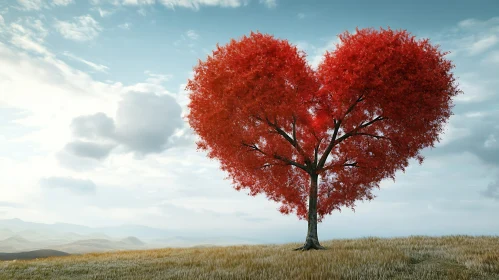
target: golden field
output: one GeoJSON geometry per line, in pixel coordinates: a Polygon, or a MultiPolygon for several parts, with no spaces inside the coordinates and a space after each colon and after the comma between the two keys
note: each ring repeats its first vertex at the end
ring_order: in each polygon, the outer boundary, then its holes
{"type": "Polygon", "coordinates": [[[220,247],[176,248],[136,251],[126,251],[77,255],[25,261],[8,261],[0,262],[0,279],[183,279],[343,279],[417,279],[421,280],[446,279],[452,280],[469,279],[499,279],[499,236],[450,236],[438,237],[412,236],[405,238],[372,238],[332,240],[321,242],[328,250],[299,252],[291,250],[302,244],[236,246],[220,247]]]}

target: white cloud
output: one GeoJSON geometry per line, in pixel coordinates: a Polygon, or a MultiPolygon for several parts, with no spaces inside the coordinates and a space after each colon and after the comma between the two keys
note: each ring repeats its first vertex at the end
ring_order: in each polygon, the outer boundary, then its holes
{"type": "Polygon", "coordinates": [[[18,20],[18,21],[7,26],[4,30],[11,43],[17,47],[24,50],[33,52],[44,55],[47,55],[48,53],[47,49],[43,46],[44,40],[48,33],[40,19],[34,19],[29,17],[22,20],[18,20]]]}
{"type": "Polygon", "coordinates": [[[277,5],[277,0],[260,0],[260,3],[262,3],[269,8],[275,8],[277,5]]]}
{"type": "MultiPolygon", "coordinates": [[[[14,52],[5,45],[0,44],[0,57],[2,63],[5,67],[0,70],[0,86],[3,92],[10,93],[1,99],[0,105],[4,106],[24,109],[32,114],[16,121],[17,125],[37,127],[42,129],[18,138],[16,142],[28,142],[33,141],[42,146],[43,150],[49,151],[54,150],[58,151],[71,141],[69,130],[71,120],[79,116],[100,112],[113,116],[118,108],[118,101],[122,95],[132,91],[162,94],[170,94],[161,84],[170,79],[171,75],[153,73],[146,70],[148,77],[145,82],[132,85],[124,86],[120,83],[105,83],[94,81],[88,74],[70,67],[45,48],[42,41],[36,46],[41,48],[38,52],[43,52],[46,56],[37,58],[31,58],[26,54],[14,52]],[[9,57],[5,62],[2,57],[9,57]],[[57,141],[48,140],[56,137],[57,141]],[[26,103],[27,98],[33,102],[26,103]],[[33,94],[39,92],[44,94],[33,94]]],[[[107,146],[94,146],[72,141],[71,151],[81,151],[93,154],[104,152],[107,146]]],[[[64,52],[63,55],[86,65],[97,71],[108,71],[108,66],[98,64],[79,57],[69,52],[64,52]]],[[[125,137],[124,141],[131,147],[139,146],[143,144],[127,136],[120,127],[121,121],[132,122],[125,116],[117,118],[120,135],[125,137]]],[[[23,34],[31,32],[26,26],[16,25],[12,28],[23,34]]],[[[86,163],[80,158],[79,161],[85,169],[96,164],[90,159],[86,163]]],[[[67,161],[75,162],[77,159],[65,154],[61,154],[62,158],[67,161]]],[[[126,99],[135,102],[145,102],[150,99],[126,99]]],[[[163,136],[159,132],[153,135],[163,136]]],[[[180,107],[178,107],[179,117],[180,119],[180,107]]],[[[160,115],[166,111],[162,110],[158,115],[160,115]]],[[[157,105],[162,102],[152,102],[157,105]]],[[[148,121],[150,125],[155,121],[148,121]]],[[[179,124],[172,121],[171,124],[179,124]]],[[[126,105],[133,109],[130,104],[126,105]]],[[[168,131],[169,135],[174,133],[168,131]]]]}
{"type": "Polygon", "coordinates": [[[97,64],[93,62],[83,59],[72,54],[68,52],[64,52],[63,55],[65,55],[67,57],[82,63],[88,66],[97,71],[102,72],[108,72],[106,71],[110,69],[106,66],[101,64],[97,64]]]}
{"type": "Polygon", "coordinates": [[[169,74],[160,74],[154,73],[150,71],[143,72],[148,76],[144,82],[141,82],[131,85],[123,87],[125,91],[130,92],[153,93],[161,95],[168,94],[172,94],[164,88],[163,83],[170,80],[173,76],[169,74]]]}
{"type": "Polygon", "coordinates": [[[194,52],[193,48],[195,45],[194,41],[195,41],[200,38],[200,36],[196,31],[192,30],[188,30],[185,34],[182,34],[180,39],[173,42],[173,45],[178,46],[184,45],[188,47],[192,53],[193,52],[194,52]]]}
{"type": "Polygon", "coordinates": [[[476,77],[476,75],[464,75],[459,79],[459,84],[460,88],[464,93],[457,96],[454,99],[456,103],[474,103],[481,102],[489,98],[495,94],[488,88],[489,83],[486,81],[480,81],[479,77],[476,77]]]}
{"type": "MultiPolygon", "coordinates": [[[[169,143],[172,137],[178,129],[182,129],[181,107],[171,95],[158,95],[151,93],[145,93],[129,92],[122,97],[114,119],[103,113],[99,113],[91,115],[83,115],[73,119],[71,123],[72,131],[77,140],[69,143],[65,146],[61,156],[68,155],[73,155],[79,158],[87,158],[101,160],[106,159],[112,150],[119,145],[122,152],[132,152],[141,157],[150,154],[158,154],[171,147],[169,143]]],[[[68,162],[66,157],[60,157],[60,162],[74,169],[74,162],[68,162]]]]}
{"type": "Polygon", "coordinates": [[[123,0],[90,0],[90,3],[93,5],[100,5],[106,3],[108,3],[116,6],[121,5],[122,1],[123,0]]]}
{"type": "Polygon", "coordinates": [[[161,4],[167,7],[173,8],[177,7],[182,7],[194,9],[198,9],[202,6],[213,6],[230,7],[234,8],[243,5],[245,5],[250,1],[246,0],[158,0],[161,4]]]}
{"type": "MultiPolygon", "coordinates": [[[[48,34],[48,32],[44,25],[40,19],[36,19],[29,18],[25,19],[25,23],[28,27],[32,29],[36,32],[36,37],[41,38],[45,38],[48,34]]],[[[35,35],[35,34],[32,33],[32,35],[35,35]]]]}
{"type": "Polygon", "coordinates": [[[498,63],[499,65],[499,51],[493,51],[495,52],[491,52],[484,60],[486,62],[498,63]]]}
{"type": "Polygon", "coordinates": [[[173,76],[170,74],[160,74],[154,73],[150,71],[145,71],[144,73],[149,76],[146,80],[147,83],[156,85],[160,85],[165,82],[170,80],[173,76]]]}
{"type": "Polygon", "coordinates": [[[11,40],[11,43],[25,50],[32,51],[41,54],[48,55],[49,53],[45,47],[37,42],[33,40],[28,36],[13,36],[11,40]]]}
{"type": "Polygon", "coordinates": [[[484,147],[487,148],[491,149],[492,148],[499,148],[499,142],[498,142],[493,134],[490,134],[484,143],[484,147]]]}
{"type": "Polygon", "coordinates": [[[492,34],[473,43],[471,45],[469,48],[470,52],[470,54],[474,55],[479,54],[489,49],[499,42],[499,38],[494,34],[492,34]]]}
{"type": "MultiPolygon", "coordinates": [[[[335,38],[330,38],[327,40],[325,40],[325,44],[319,47],[308,42],[304,41],[299,41],[294,43],[299,50],[304,51],[307,55],[307,59],[310,66],[315,70],[323,60],[325,53],[329,51],[330,52],[335,50],[337,45],[341,45],[341,41],[338,36],[335,38]]],[[[351,30],[350,33],[355,35],[356,31],[355,30],[351,30]]]]}
{"type": "MultiPolygon", "coordinates": [[[[101,17],[105,17],[110,15],[115,12],[113,11],[112,11],[101,9],[100,7],[96,9],[98,12],[100,16],[101,17]]],[[[92,10],[95,10],[95,8],[92,8],[92,10]]]]}
{"type": "Polygon", "coordinates": [[[70,4],[74,3],[74,0],[52,0],[53,5],[60,6],[66,6],[70,4]]]}
{"type": "Polygon", "coordinates": [[[311,66],[315,69],[316,69],[323,60],[324,56],[327,51],[332,51],[336,48],[336,44],[338,44],[341,42],[339,38],[329,40],[325,45],[319,48],[312,48],[314,49],[314,53],[313,55],[309,54],[309,62],[311,66]]]}
{"type": "Polygon", "coordinates": [[[197,33],[193,30],[188,30],[186,33],[187,37],[188,37],[193,40],[197,40],[199,38],[199,34],[197,33]]]}
{"type": "Polygon", "coordinates": [[[141,9],[137,10],[137,13],[143,16],[146,16],[147,15],[147,11],[143,8],[139,8],[141,9]]]}
{"type": "Polygon", "coordinates": [[[93,19],[90,15],[85,15],[83,16],[75,17],[72,22],[64,21],[57,21],[55,25],[56,30],[64,37],[71,40],[80,41],[87,41],[96,38],[102,29],[97,21],[93,19]]]}
{"type": "Polygon", "coordinates": [[[0,86],[2,94],[0,105],[21,109],[31,113],[15,122],[21,127],[31,127],[37,129],[21,137],[16,138],[16,143],[34,143],[42,151],[51,151],[58,150],[68,142],[69,132],[69,124],[72,118],[79,115],[88,114],[88,110],[97,110],[103,112],[113,113],[116,108],[119,94],[124,89],[122,84],[110,84],[94,81],[87,73],[71,68],[46,49],[44,45],[38,44],[45,55],[41,57],[33,57],[26,53],[20,52],[0,43],[0,56],[1,64],[5,66],[0,68],[0,86]]]}
{"type": "Polygon", "coordinates": [[[468,118],[481,118],[485,116],[486,114],[483,112],[470,112],[465,114],[465,116],[468,118]]]}
{"type": "Polygon", "coordinates": [[[464,20],[458,23],[458,26],[463,28],[467,28],[472,27],[476,25],[478,21],[474,19],[468,19],[464,20]]]}
{"type": "MultiPolygon", "coordinates": [[[[104,3],[109,3],[116,6],[149,6],[158,3],[173,9],[177,7],[189,8],[197,10],[202,6],[212,6],[231,7],[233,8],[248,4],[250,0],[156,0],[94,0],[90,0],[91,4],[98,5],[104,3]]],[[[275,2],[275,0],[267,0],[264,2],[275,2]]]]}
{"type": "Polygon", "coordinates": [[[306,52],[310,52],[316,49],[315,46],[314,46],[309,43],[305,41],[299,41],[294,43],[294,44],[298,49],[298,50],[306,52]]]}
{"type": "Polygon", "coordinates": [[[2,15],[0,15],[0,26],[6,25],[5,24],[5,23],[4,19],[2,15]]]}
{"type": "Polygon", "coordinates": [[[470,130],[466,128],[457,127],[453,124],[459,120],[455,115],[450,117],[450,121],[445,125],[443,133],[439,136],[441,136],[440,142],[435,145],[437,148],[440,147],[445,146],[452,142],[468,136],[472,133],[470,130]]]}
{"type": "Polygon", "coordinates": [[[125,5],[150,5],[155,4],[155,0],[122,0],[122,4],[125,5]]]}
{"type": "Polygon", "coordinates": [[[27,10],[39,10],[45,6],[45,4],[43,0],[17,0],[17,1],[22,7],[22,9],[27,10]]]}
{"type": "Polygon", "coordinates": [[[94,182],[90,180],[86,179],[78,179],[70,177],[50,177],[46,178],[42,178],[39,182],[42,187],[48,189],[64,189],[68,190],[77,194],[88,194],[95,193],[97,188],[94,182]]]}
{"type": "Polygon", "coordinates": [[[482,54],[496,47],[499,42],[499,17],[495,17],[488,20],[467,19],[460,22],[454,27],[439,32],[425,37],[429,37],[438,44],[447,50],[452,50],[453,53],[448,57],[456,58],[457,55],[466,54],[473,56],[482,54]]]}
{"type": "Polygon", "coordinates": [[[129,30],[130,29],[132,24],[130,23],[125,23],[118,25],[118,27],[125,30],[129,30]]]}
{"type": "Polygon", "coordinates": [[[484,191],[481,192],[481,195],[488,198],[494,199],[499,201],[499,177],[495,182],[491,182],[484,191]]]}
{"type": "MultiPolygon", "coordinates": [[[[174,9],[177,7],[188,8],[198,10],[203,6],[217,6],[224,7],[235,8],[247,5],[251,0],[90,0],[90,3],[94,5],[99,5],[105,3],[109,3],[115,6],[151,6],[158,3],[168,8],[174,9]]],[[[269,8],[275,8],[277,5],[277,0],[259,0],[259,2],[269,8]]],[[[139,13],[144,15],[146,10],[142,9],[139,9],[139,13]]]]}
{"type": "Polygon", "coordinates": [[[472,18],[464,20],[458,23],[458,27],[464,29],[483,28],[499,24],[499,17],[494,17],[484,21],[475,19],[472,18]]]}

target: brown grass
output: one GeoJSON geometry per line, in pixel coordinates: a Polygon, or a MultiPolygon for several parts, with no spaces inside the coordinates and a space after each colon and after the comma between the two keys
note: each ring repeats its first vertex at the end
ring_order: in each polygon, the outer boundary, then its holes
{"type": "Polygon", "coordinates": [[[499,236],[493,237],[448,236],[438,237],[412,236],[414,237],[389,239],[371,238],[326,241],[321,243],[328,249],[323,251],[296,252],[291,250],[301,244],[243,246],[197,248],[183,248],[89,254],[85,255],[25,261],[0,262],[0,279],[190,279],[343,279],[417,279],[421,280],[446,279],[458,280],[471,279],[499,279],[499,236]]]}

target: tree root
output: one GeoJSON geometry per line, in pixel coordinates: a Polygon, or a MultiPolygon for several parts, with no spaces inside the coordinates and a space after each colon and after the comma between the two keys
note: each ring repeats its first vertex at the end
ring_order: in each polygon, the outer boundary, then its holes
{"type": "Polygon", "coordinates": [[[314,249],[315,250],[326,250],[326,248],[322,246],[318,243],[312,242],[307,242],[302,246],[298,248],[292,250],[297,251],[306,251],[314,249]]]}

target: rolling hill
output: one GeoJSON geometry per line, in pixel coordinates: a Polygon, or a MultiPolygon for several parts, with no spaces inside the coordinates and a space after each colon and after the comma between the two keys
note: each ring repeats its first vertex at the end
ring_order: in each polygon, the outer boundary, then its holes
{"type": "Polygon", "coordinates": [[[0,241],[0,252],[11,252],[37,249],[41,248],[35,243],[34,243],[27,239],[19,235],[15,235],[0,241]]]}
{"type": "Polygon", "coordinates": [[[45,249],[47,250],[38,250],[25,252],[13,253],[0,253],[0,261],[17,260],[28,260],[40,258],[54,257],[69,256],[70,254],[64,252],[53,250],[49,250],[45,249]]]}
{"type": "Polygon", "coordinates": [[[117,241],[106,239],[90,239],[80,240],[73,242],[65,244],[57,245],[50,247],[53,249],[62,251],[74,254],[78,254],[96,252],[101,252],[121,250],[125,250],[144,249],[145,243],[135,237],[129,237],[124,240],[117,241]]]}

